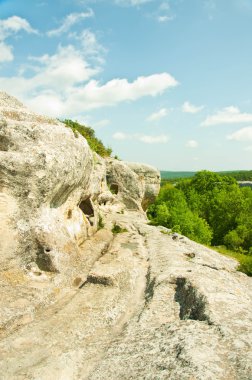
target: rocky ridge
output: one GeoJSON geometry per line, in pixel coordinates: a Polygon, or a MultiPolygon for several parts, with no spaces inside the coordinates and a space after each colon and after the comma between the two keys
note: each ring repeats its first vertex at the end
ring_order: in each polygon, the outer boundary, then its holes
{"type": "Polygon", "coordinates": [[[195,379],[252,380],[252,279],[236,271],[237,263],[182,236],[172,236],[168,229],[149,226],[144,212],[159,190],[159,173],[150,166],[102,158],[90,150],[84,138],[75,134],[58,121],[34,114],[15,99],[4,93],[0,93],[0,292],[1,315],[0,320],[0,379],[72,380],[83,379],[150,379],[191,380],[195,379]]]}

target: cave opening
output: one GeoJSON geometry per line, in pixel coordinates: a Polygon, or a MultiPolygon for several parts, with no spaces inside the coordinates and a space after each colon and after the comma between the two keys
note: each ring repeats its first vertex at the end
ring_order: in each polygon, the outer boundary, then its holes
{"type": "Polygon", "coordinates": [[[79,207],[84,214],[87,218],[91,226],[95,225],[94,224],[93,217],[94,219],[94,209],[91,201],[90,198],[88,198],[86,199],[81,201],[79,205],[79,207]]]}
{"type": "Polygon", "coordinates": [[[111,193],[116,195],[117,193],[118,195],[119,187],[117,183],[116,183],[111,183],[109,186],[111,193]]]}

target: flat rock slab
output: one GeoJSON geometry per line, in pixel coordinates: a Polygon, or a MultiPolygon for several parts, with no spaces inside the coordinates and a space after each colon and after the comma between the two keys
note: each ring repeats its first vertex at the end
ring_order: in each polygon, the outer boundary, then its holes
{"type": "Polygon", "coordinates": [[[2,339],[0,346],[0,378],[4,380],[11,379],[32,379],[37,380],[60,379],[88,379],[93,380],[104,379],[153,379],[190,380],[195,379],[252,380],[252,310],[251,297],[252,287],[251,278],[236,271],[236,262],[185,238],[173,240],[171,235],[162,233],[158,228],[147,225],[142,215],[134,212],[108,214],[106,218],[127,228],[128,232],[116,234],[112,243],[106,252],[95,261],[86,277],[86,281],[79,288],[66,290],[63,298],[51,306],[47,306],[36,315],[34,319],[2,339]]]}

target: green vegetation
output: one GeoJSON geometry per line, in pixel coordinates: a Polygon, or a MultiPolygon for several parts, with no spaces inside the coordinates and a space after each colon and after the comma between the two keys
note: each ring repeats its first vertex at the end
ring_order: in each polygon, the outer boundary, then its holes
{"type": "Polygon", "coordinates": [[[238,270],[242,272],[248,274],[246,275],[252,276],[252,257],[251,255],[247,255],[237,252],[228,249],[224,246],[219,246],[215,247],[209,247],[211,248],[222,254],[236,259],[240,264],[238,268],[238,270]]]}
{"type": "Polygon", "coordinates": [[[171,183],[165,184],[161,189],[157,201],[148,208],[148,215],[152,224],[165,226],[176,232],[181,233],[198,242],[215,246],[223,246],[227,247],[226,254],[232,250],[232,255],[238,259],[240,263],[240,270],[252,276],[252,189],[248,187],[240,187],[232,176],[228,175],[222,175],[207,171],[200,171],[192,178],[180,180],[174,187],[171,183]]]}
{"type": "Polygon", "coordinates": [[[123,228],[115,223],[114,224],[112,229],[112,233],[115,234],[126,232],[127,232],[127,229],[123,228]]]}
{"type": "Polygon", "coordinates": [[[112,150],[111,148],[107,148],[103,145],[102,141],[98,139],[95,135],[95,131],[90,127],[85,126],[71,120],[67,119],[62,122],[68,127],[69,127],[73,130],[75,137],[79,137],[79,134],[83,136],[87,141],[91,149],[101,156],[106,157],[111,156],[112,150]]]}
{"type": "Polygon", "coordinates": [[[99,214],[98,225],[98,230],[104,228],[105,225],[104,224],[102,216],[99,214]]]}
{"type": "MultiPolygon", "coordinates": [[[[174,171],[161,171],[161,184],[162,186],[166,184],[167,182],[170,183],[178,183],[180,180],[188,178],[192,178],[196,173],[197,172],[183,171],[176,172],[174,171]]],[[[217,172],[218,175],[222,176],[226,176],[234,178],[238,181],[252,181],[252,170],[246,170],[242,171],[229,171],[217,172]]]]}

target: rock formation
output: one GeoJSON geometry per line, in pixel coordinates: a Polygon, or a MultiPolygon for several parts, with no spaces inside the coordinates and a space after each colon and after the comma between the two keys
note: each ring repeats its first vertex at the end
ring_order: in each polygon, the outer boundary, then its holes
{"type": "Polygon", "coordinates": [[[0,379],[37,380],[59,379],[66,380],[131,379],[210,380],[252,380],[252,279],[236,270],[237,262],[178,235],[175,240],[168,229],[149,226],[144,212],[159,190],[159,173],[152,167],[109,159],[103,159],[89,149],[85,139],[58,121],[33,114],[15,99],[4,93],[0,93],[0,304],[0,379]]]}

